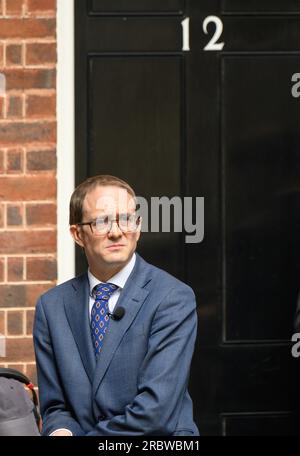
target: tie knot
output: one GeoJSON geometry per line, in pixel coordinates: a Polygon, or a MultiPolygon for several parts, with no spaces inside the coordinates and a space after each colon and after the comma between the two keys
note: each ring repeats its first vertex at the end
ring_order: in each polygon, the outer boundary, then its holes
{"type": "Polygon", "coordinates": [[[101,283],[94,287],[93,291],[97,300],[102,299],[104,300],[108,300],[113,292],[117,290],[117,288],[119,287],[112,283],[101,283]]]}

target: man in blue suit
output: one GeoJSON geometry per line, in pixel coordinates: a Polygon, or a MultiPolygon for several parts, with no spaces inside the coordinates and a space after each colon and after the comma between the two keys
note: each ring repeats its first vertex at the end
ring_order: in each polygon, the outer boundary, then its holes
{"type": "Polygon", "coordinates": [[[135,252],[141,229],[141,218],[136,214],[134,190],[125,182],[113,176],[101,175],[88,179],[76,188],[70,201],[70,231],[76,243],[83,248],[89,265],[87,273],[61,284],[42,295],[37,303],[34,327],[34,337],[43,427],[43,435],[63,436],[67,435],[106,436],[179,435],[191,436],[200,435],[193,419],[193,405],[188,390],[189,371],[194,349],[197,329],[197,318],[195,297],[191,288],[167,273],[147,263],[135,252]]]}

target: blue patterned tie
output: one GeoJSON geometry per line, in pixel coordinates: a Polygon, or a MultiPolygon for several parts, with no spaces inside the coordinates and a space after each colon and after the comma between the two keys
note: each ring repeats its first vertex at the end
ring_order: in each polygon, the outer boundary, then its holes
{"type": "Polygon", "coordinates": [[[93,342],[94,347],[96,356],[100,354],[103,342],[104,336],[106,332],[109,322],[109,317],[108,313],[109,311],[108,302],[112,294],[118,287],[111,283],[102,283],[96,286],[95,286],[93,290],[96,297],[95,302],[92,308],[91,315],[91,330],[93,342]]]}

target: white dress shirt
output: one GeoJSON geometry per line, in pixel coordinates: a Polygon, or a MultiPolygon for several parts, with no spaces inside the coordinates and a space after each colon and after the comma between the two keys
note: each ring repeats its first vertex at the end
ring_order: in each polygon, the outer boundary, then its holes
{"type": "MultiPolygon", "coordinates": [[[[114,309],[122,291],[134,267],[136,259],[136,254],[134,253],[130,260],[119,272],[109,279],[108,283],[112,283],[118,286],[118,288],[111,296],[108,302],[109,310],[110,313],[113,313],[114,309]]],[[[95,301],[95,297],[93,295],[93,288],[97,285],[104,282],[99,281],[88,269],[88,277],[90,289],[89,300],[89,317],[91,320],[91,313],[93,305],[95,301]]],[[[61,431],[65,431],[71,436],[73,435],[71,431],[65,428],[61,428],[52,432],[49,436],[54,436],[56,432],[61,431]]]]}

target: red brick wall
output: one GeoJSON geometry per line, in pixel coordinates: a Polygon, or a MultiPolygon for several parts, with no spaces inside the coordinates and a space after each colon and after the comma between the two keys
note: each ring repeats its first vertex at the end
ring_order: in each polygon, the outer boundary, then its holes
{"type": "Polygon", "coordinates": [[[16,368],[21,370],[36,382],[32,334],[32,325],[36,299],[43,292],[55,284],[57,271],[56,256],[56,0],[0,0],[0,72],[6,76],[6,93],[0,97],[0,332],[6,336],[6,358],[0,358],[0,366],[16,368]]]}

